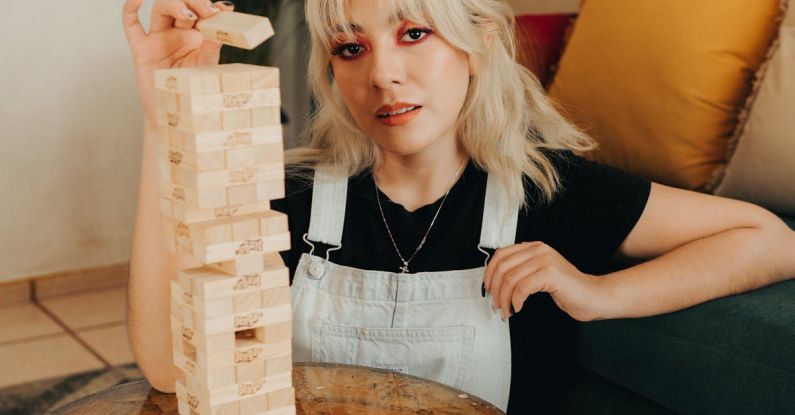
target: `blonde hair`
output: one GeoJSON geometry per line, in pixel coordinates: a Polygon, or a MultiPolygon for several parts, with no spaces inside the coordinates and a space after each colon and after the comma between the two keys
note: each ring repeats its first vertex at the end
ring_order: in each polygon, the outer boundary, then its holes
{"type": "MultiPolygon", "coordinates": [[[[544,201],[550,201],[560,186],[560,179],[553,165],[541,149],[584,152],[595,148],[596,144],[591,138],[564,119],[544,94],[543,88],[535,76],[516,61],[514,20],[511,9],[503,0],[387,0],[384,5],[392,14],[429,26],[452,46],[473,56],[478,69],[470,81],[468,92],[457,125],[457,133],[465,149],[478,167],[497,176],[506,188],[512,207],[527,207],[523,184],[523,175],[536,184],[544,201]]],[[[341,30],[350,31],[346,9],[348,0],[306,0],[306,18],[311,38],[308,77],[317,105],[305,134],[306,146],[286,151],[285,160],[291,171],[297,172],[306,167],[323,165],[349,176],[380,165],[380,150],[359,128],[337,91],[331,70],[331,40],[341,30]]]]}

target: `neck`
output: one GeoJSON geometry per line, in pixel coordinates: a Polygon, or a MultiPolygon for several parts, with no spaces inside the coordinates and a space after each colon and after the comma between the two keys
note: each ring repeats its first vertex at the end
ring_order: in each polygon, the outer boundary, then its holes
{"type": "Polygon", "coordinates": [[[433,203],[443,196],[451,187],[462,171],[469,156],[457,140],[450,140],[453,142],[445,148],[427,149],[423,152],[407,155],[402,155],[384,152],[382,165],[375,173],[375,180],[380,190],[390,198],[393,202],[401,204],[406,210],[413,211],[423,206],[433,203]]]}

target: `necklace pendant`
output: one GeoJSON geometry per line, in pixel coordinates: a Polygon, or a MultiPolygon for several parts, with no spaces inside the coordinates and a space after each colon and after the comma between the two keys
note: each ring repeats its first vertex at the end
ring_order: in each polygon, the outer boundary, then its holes
{"type": "Polygon", "coordinates": [[[408,267],[408,263],[404,261],[404,265],[401,267],[400,268],[402,273],[408,273],[409,271],[408,267]]]}

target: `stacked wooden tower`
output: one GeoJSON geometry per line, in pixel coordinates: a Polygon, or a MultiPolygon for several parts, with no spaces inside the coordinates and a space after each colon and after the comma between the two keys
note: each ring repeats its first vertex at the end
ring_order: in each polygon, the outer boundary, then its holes
{"type": "MultiPolygon", "coordinates": [[[[295,414],[295,396],[292,384],[292,324],[288,270],[277,252],[291,248],[286,215],[270,209],[270,200],[284,197],[284,170],[278,69],[245,64],[232,64],[201,68],[183,68],[158,71],[156,75],[157,102],[160,131],[161,209],[168,248],[180,255],[193,258],[198,267],[180,272],[177,280],[171,282],[171,320],[174,362],[185,374],[176,384],[179,412],[183,415],[259,414],[266,415],[295,414]]],[[[232,38],[233,27],[223,35],[232,38]]]]}

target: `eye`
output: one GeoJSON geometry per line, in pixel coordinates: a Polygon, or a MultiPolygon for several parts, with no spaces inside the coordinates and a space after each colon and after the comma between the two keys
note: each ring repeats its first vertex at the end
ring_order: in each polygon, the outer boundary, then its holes
{"type": "Polygon", "coordinates": [[[361,45],[356,43],[348,43],[337,46],[332,52],[332,55],[339,55],[344,58],[352,58],[357,56],[363,49],[361,45]]]}
{"type": "Polygon", "coordinates": [[[417,28],[412,28],[407,30],[403,36],[402,35],[401,41],[406,41],[412,43],[424,38],[429,34],[433,32],[429,29],[417,28]]]}

